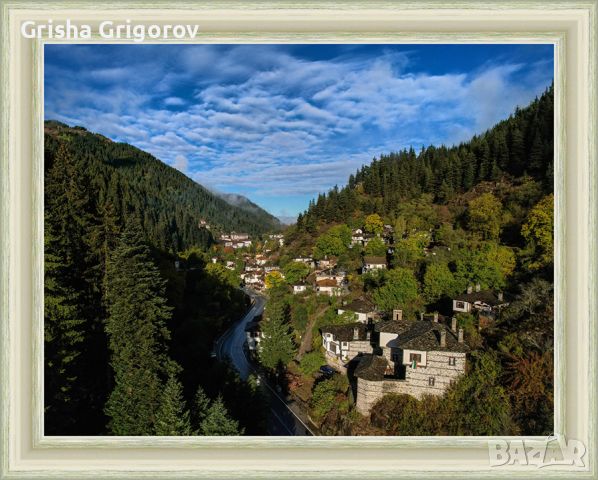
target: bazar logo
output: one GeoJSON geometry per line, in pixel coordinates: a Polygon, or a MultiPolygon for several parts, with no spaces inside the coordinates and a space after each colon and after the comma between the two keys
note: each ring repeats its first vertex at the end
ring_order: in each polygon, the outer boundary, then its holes
{"type": "Polygon", "coordinates": [[[586,448],[582,441],[571,439],[567,440],[562,436],[550,437],[544,440],[505,440],[497,439],[488,441],[490,467],[523,465],[524,466],[534,466],[541,468],[557,465],[566,465],[580,467],[584,467],[583,458],[586,452],[586,448]]]}

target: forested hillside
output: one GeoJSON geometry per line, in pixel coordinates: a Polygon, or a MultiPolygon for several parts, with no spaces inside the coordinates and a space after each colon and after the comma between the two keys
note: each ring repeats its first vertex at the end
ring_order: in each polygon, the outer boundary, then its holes
{"type": "Polygon", "coordinates": [[[44,318],[45,396],[45,434],[50,435],[166,435],[262,433],[262,406],[257,389],[242,381],[228,365],[215,362],[210,356],[214,340],[247,309],[247,298],[239,289],[239,279],[223,266],[211,263],[211,233],[216,227],[262,233],[279,224],[264,212],[250,213],[225,203],[175,170],[129,145],[118,144],[84,130],[50,122],[46,124],[45,198],[45,307],[44,318]],[[200,217],[212,222],[212,231],[198,226],[200,217]],[[252,404],[244,408],[240,398],[252,404]]]}
{"type": "Polygon", "coordinates": [[[205,219],[215,231],[236,231],[257,234],[280,228],[279,220],[252,203],[251,208],[240,208],[214,194],[173,168],[156,159],[149,154],[127,144],[113,142],[101,135],[91,133],[81,127],[71,128],[56,121],[47,121],[45,125],[45,151],[46,171],[51,168],[56,151],[61,143],[66,143],[71,153],[90,177],[90,188],[100,204],[110,205],[117,217],[132,216],[138,219],[148,239],[155,247],[165,251],[178,252],[193,246],[209,246],[212,241],[210,231],[198,228],[200,219],[205,219]]]}
{"type": "MultiPolygon", "coordinates": [[[[277,346],[293,344],[269,364],[283,364],[293,377],[289,385],[307,405],[321,432],[331,435],[544,435],[553,432],[553,248],[554,200],[553,191],[553,90],[551,86],[541,97],[486,132],[454,147],[432,147],[382,155],[350,177],[346,186],[319,196],[286,232],[284,245],[276,254],[276,260],[286,276],[270,289],[270,304],[275,303],[275,320],[285,335],[279,335],[277,346]],[[403,321],[416,322],[423,315],[437,313],[457,322],[469,347],[466,372],[440,396],[422,397],[394,394],[383,396],[365,417],[354,408],[355,392],[349,388],[350,376],[337,375],[325,381],[318,377],[317,367],[329,358],[321,334],[326,328],[350,323],[340,309],[354,301],[370,303],[382,319],[389,319],[393,309],[401,309],[403,321]],[[293,287],[299,280],[309,281],[310,268],[293,260],[304,256],[326,265],[333,264],[346,280],[337,286],[341,293],[329,297],[319,294],[317,284],[297,294],[293,287]],[[453,300],[470,289],[499,293],[509,304],[488,318],[473,309],[467,313],[454,310],[453,300]],[[366,270],[367,258],[380,259],[384,269],[366,270]]],[[[272,342],[264,341],[264,351],[272,342]]]]}
{"type": "Polygon", "coordinates": [[[550,87],[542,96],[523,109],[517,109],[515,113],[482,135],[476,136],[470,141],[451,148],[430,146],[417,153],[412,149],[380,156],[351,176],[346,187],[333,189],[326,195],[322,195],[310,203],[309,210],[298,218],[298,228],[313,231],[319,222],[339,222],[358,214],[378,213],[385,216],[397,216],[399,205],[424,193],[432,194],[434,203],[446,204],[457,194],[466,192],[482,181],[496,181],[505,176],[518,177],[528,176],[537,181],[545,192],[552,192],[553,175],[553,87],[550,87]]]}

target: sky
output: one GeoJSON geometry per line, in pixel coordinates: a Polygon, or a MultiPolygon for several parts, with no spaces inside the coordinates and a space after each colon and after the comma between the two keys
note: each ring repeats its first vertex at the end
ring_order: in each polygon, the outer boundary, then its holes
{"type": "Polygon", "coordinates": [[[553,45],[214,45],[45,45],[45,118],[81,126],[117,141],[129,143],[150,153],[211,190],[244,195],[278,217],[293,217],[307,208],[310,199],[336,185],[343,186],[351,173],[381,154],[413,146],[417,150],[426,145],[454,145],[481,133],[540,95],[553,81],[553,45]]]}

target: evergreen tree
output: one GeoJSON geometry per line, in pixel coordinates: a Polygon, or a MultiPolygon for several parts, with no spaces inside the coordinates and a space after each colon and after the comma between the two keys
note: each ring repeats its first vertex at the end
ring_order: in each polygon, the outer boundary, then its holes
{"type": "Polygon", "coordinates": [[[144,244],[139,226],[133,220],[126,227],[115,250],[109,258],[106,275],[108,310],[106,329],[108,334],[115,385],[106,405],[106,413],[110,417],[109,428],[112,433],[118,435],[152,435],[155,430],[156,414],[162,401],[163,378],[168,360],[166,353],[166,342],[170,339],[166,324],[172,310],[165,303],[165,283],[151,259],[148,247],[144,244]]]}
{"type": "Polygon", "coordinates": [[[288,320],[288,306],[281,297],[277,298],[277,292],[274,292],[271,297],[266,314],[267,318],[263,323],[263,339],[260,343],[259,355],[261,364],[267,368],[273,370],[286,365],[293,357],[295,348],[290,327],[288,320]]]}
{"type": "Polygon", "coordinates": [[[208,413],[210,405],[210,400],[203,389],[200,384],[197,389],[196,393],[193,399],[193,407],[191,411],[191,418],[192,424],[194,429],[199,432],[201,428],[201,424],[206,417],[208,413]]]}
{"type": "Polygon", "coordinates": [[[161,403],[156,415],[155,428],[155,435],[168,436],[185,435],[187,436],[192,434],[190,415],[186,407],[183,397],[183,389],[181,384],[177,378],[177,374],[180,369],[174,362],[170,361],[168,368],[168,377],[163,389],[161,403]]]}
{"type": "Polygon", "coordinates": [[[81,351],[85,341],[86,316],[85,305],[89,295],[89,286],[86,281],[86,241],[90,227],[89,208],[89,199],[77,173],[78,166],[64,143],[59,149],[46,177],[45,216],[45,308],[44,316],[45,394],[45,419],[46,433],[72,433],[76,431],[78,410],[85,407],[83,401],[84,393],[81,381],[82,371],[81,351]]]}
{"type": "Polygon", "coordinates": [[[243,429],[240,429],[238,422],[230,417],[220,395],[211,405],[204,420],[201,422],[200,431],[201,435],[222,436],[228,436],[243,435],[243,429]]]}

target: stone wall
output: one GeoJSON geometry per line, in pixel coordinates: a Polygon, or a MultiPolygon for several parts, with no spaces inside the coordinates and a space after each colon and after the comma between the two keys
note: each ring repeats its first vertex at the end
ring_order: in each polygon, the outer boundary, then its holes
{"type": "Polygon", "coordinates": [[[348,342],[348,347],[347,354],[348,360],[353,359],[361,353],[373,353],[373,348],[371,344],[370,340],[364,340],[362,341],[352,341],[348,342]]]}
{"type": "Polygon", "coordinates": [[[372,406],[386,394],[407,394],[419,399],[424,395],[442,395],[454,380],[465,372],[466,354],[450,352],[427,352],[427,366],[414,369],[407,367],[405,380],[393,379],[386,379],[379,381],[371,381],[357,378],[357,392],[356,407],[358,411],[364,415],[368,415],[372,406]],[[455,366],[449,366],[449,357],[455,357],[455,366]],[[429,379],[432,375],[435,379],[434,386],[429,386],[429,379]]]}

